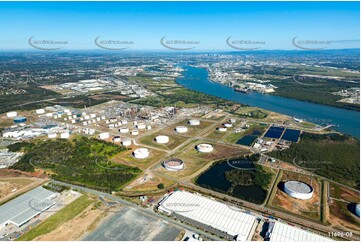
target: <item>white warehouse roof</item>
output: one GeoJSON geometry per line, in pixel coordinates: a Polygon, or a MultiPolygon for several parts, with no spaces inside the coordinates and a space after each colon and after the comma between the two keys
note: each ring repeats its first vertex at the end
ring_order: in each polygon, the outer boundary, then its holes
{"type": "Polygon", "coordinates": [[[311,242],[326,242],[335,241],[331,239],[299,228],[282,223],[276,221],[270,237],[270,241],[285,242],[300,242],[304,241],[311,242]]]}
{"type": "Polygon", "coordinates": [[[212,227],[233,236],[237,236],[237,240],[244,241],[248,240],[253,228],[256,218],[253,216],[233,209],[229,206],[223,203],[198,195],[184,191],[176,191],[164,200],[159,208],[166,212],[172,212],[212,227]]]}
{"type": "Polygon", "coordinates": [[[0,228],[7,223],[12,223],[18,226],[20,226],[25,223],[29,220],[56,203],[50,199],[56,194],[52,192],[41,187],[38,187],[0,206],[0,228]]]}

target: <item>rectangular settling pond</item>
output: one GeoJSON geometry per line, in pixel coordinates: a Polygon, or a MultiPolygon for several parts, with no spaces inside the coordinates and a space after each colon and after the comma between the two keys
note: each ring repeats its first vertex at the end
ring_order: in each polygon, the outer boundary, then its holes
{"type": "Polygon", "coordinates": [[[273,126],[272,127],[271,126],[265,135],[265,137],[278,139],[279,138],[280,138],[285,128],[281,127],[277,127],[273,126]]]}
{"type": "Polygon", "coordinates": [[[285,140],[293,142],[297,142],[299,138],[300,134],[300,130],[286,129],[285,133],[283,134],[282,139],[285,140]]]}

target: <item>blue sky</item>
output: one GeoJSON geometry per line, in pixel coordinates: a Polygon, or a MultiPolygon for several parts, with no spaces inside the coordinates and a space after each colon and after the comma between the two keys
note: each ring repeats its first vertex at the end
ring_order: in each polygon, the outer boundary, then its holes
{"type": "Polygon", "coordinates": [[[160,44],[160,40],[164,35],[169,41],[174,39],[200,42],[193,46],[199,50],[232,50],[226,43],[226,39],[232,35],[232,40],[246,40],[263,42],[259,46],[263,49],[296,49],[291,40],[296,36],[300,39],[305,40],[342,41],[329,47],[336,48],[359,48],[360,11],[359,2],[0,2],[0,49],[32,49],[27,40],[32,36],[38,40],[59,40],[68,42],[63,49],[98,49],[93,40],[98,36],[102,39],[111,40],[134,41],[129,50],[166,49],[160,44]]]}

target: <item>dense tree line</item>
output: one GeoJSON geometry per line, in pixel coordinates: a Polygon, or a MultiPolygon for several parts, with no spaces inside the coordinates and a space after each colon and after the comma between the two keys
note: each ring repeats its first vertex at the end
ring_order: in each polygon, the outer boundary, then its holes
{"type": "Polygon", "coordinates": [[[271,156],[287,162],[293,163],[314,172],[319,175],[323,176],[338,182],[344,183],[351,186],[359,188],[360,160],[360,146],[359,141],[345,135],[335,134],[330,134],[320,135],[308,133],[303,133],[301,136],[301,141],[298,143],[293,143],[290,148],[283,151],[275,151],[268,154],[271,156]]]}
{"type": "Polygon", "coordinates": [[[119,190],[122,185],[130,180],[141,171],[137,168],[115,163],[110,161],[109,158],[125,150],[125,147],[102,141],[95,139],[91,139],[84,137],[80,137],[71,141],[59,139],[55,140],[41,141],[34,143],[29,143],[23,142],[18,144],[14,144],[9,147],[13,150],[18,150],[22,149],[25,153],[23,157],[18,162],[14,164],[12,168],[27,171],[34,171],[36,167],[47,170],[52,174],[52,178],[63,181],[82,185],[107,191],[112,191],[119,190]]]}
{"type": "Polygon", "coordinates": [[[226,179],[231,182],[234,186],[237,185],[254,185],[264,188],[262,189],[267,189],[268,184],[271,182],[272,174],[268,173],[267,172],[263,170],[262,166],[258,165],[255,165],[255,168],[250,170],[246,169],[234,169],[225,172],[226,179]]]}

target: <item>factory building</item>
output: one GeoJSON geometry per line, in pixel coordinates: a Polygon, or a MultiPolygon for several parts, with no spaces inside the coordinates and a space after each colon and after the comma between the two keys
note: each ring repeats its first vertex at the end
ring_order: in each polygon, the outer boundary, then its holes
{"type": "Polygon", "coordinates": [[[158,210],[187,223],[227,239],[227,240],[250,241],[256,228],[257,222],[255,216],[246,213],[232,208],[224,203],[213,200],[203,196],[194,194],[186,191],[177,191],[172,193],[161,202],[158,210]]]}
{"type": "Polygon", "coordinates": [[[266,234],[270,237],[266,238],[270,241],[281,242],[298,242],[302,241],[327,242],[335,241],[331,239],[299,228],[282,223],[277,221],[270,224],[269,232],[268,230],[266,234]]]}
{"type": "Polygon", "coordinates": [[[3,205],[0,206],[0,229],[11,223],[17,226],[21,226],[42,212],[52,207],[56,203],[52,199],[57,195],[52,192],[41,187],[38,187],[30,191],[11,200],[3,205]]]}

